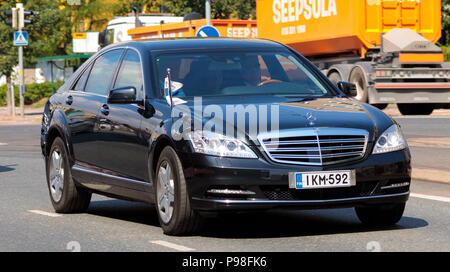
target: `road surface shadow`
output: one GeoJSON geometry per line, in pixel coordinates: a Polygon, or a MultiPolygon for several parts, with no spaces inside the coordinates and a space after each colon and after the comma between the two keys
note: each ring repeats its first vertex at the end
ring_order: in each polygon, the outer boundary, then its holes
{"type": "Polygon", "coordinates": [[[392,230],[410,229],[426,227],[429,223],[422,219],[404,216],[397,225],[389,227],[369,227],[360,223],[353,209],[348,208],[346,209],[310,210],[288,211],[275,211],[248,213],[222,216],[207,221],[201,235],[206,237],[239,239],[256,238],[291,237],[322,235],[352,233],[392,230]]]}
{"type": "MultiPolygon", "coordinates": [[[[222,214],[216,217],[205,219],[204,225],[201,231],[196,235],[204,237],[241,239],[254,238],[292,237],[305,236],[337,234],[394,230],[412,229],[426,227],[428,222],[419,218],[404,216],[397,225],[389,227],[369,227],[360,223],[353,209],[349,208],[345,209],[309,210],[293,211],[295,210],[275,210],[263,212],[246,212],[222,214]]],[[[154,206],[146,204],[119,200],[106,200],[102,201],[92,201],[88,211],[89,214],[153,226],[159,227],[156,211],[154,206]]]]}
{"type": "Polygon", "coordinates": [[[159,222],[157,216],[155,208],[152,205],[143,203],[112,199],[112,200],[91,201],[87,213],[98,216],[107,217],[120,220],[149,225],[159,226],[159,222]]]}
{"type": "Polygon", "coordinates": [[[13,164],[15,165],[6,165],[4,166],[0,165],[0,173],[2,172],[6,172],[13,171],[16,169],[11,167],[12,166],[17,166],[17,164],[13,164]]]}

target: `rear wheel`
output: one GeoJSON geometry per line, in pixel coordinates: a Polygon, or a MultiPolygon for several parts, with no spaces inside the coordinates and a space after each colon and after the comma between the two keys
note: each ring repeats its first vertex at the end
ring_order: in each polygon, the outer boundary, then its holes
{"type": "Polygon", "coordinates": [[[155,185],[156,185],[155,195],[158,216],[160,224],[165,234],[172,235],[178,235],[191,234],[198,230],[201,225],[201,218],[199,214],[191,208],[189,197],[181,163],[175,151],[172,147],[168,146],[163,149],[160,155],[157,165],[155,185]]]}
{"type": "Polygon", "coordinates": [[[91,193],[86,189],[77,187],[72,179],[68,157],[64,143],[62,139],[58,137],[54,140],[50,150],[49,156],[46,159],[46,166],[47,182],[49,190],[51,202],[56,212],[61,213],[83,212],[88,208],[91,198],[91,193]]]}
{"type": "Polygon", "coordinates": [[[372,207],[355,207],[356,214],[361,222],[366,225],[373,226],[390,226],[396,224],[400,220],[403,215],[404,209],[406,203],[401,203],[399,204],[395,204],[387,205],[372,207]]]}
{"type": "Polygon", "coordinates": [[[355,84],[357,89],[357,96],[354,98],[362,102],[367,102],[368,98],[368,85],[365,77],[365,73],[362,68],[358,67],[360,66],[355,66],[352,70],[350,74],[349,80],[350,82],[355,84]]]}
{"type": "Polygon", "coordinates": [[[333,72],[329,75],[328,76],[329,80],[335,85],[337,86],[337,83],[340,81],[342,81],[341,77],[338,72],[333,72]]]}
{"type": "Polygon", "coordinates": [[[406,103],[404,104],[400,103],[402,104],[397,104],[397,106],[402,115],[429,115],[433,112],[434,108],[434,104],[424,104],[406,103]]]}

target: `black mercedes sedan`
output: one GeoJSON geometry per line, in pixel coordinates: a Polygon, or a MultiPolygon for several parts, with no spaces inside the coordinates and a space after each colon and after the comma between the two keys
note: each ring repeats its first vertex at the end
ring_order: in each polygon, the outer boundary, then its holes
{"type": "Polygon", "coordinates": [[[340,82],[335,86],[312,64],[297,52],[281,44],[267,40],[206,38],[141,41],[118,43],[102,49],[83,64],[47,102],[43,115],[41,133],[41,145],[46,164],[46,173],[50,198],[56,212],[63,213],[82,212],[88,208],[92,192],[110,197],[154,204],[164,233],[171,235],[183,235],[198,230],[206,215],[240,211],[279,209],[304,209],[353,207],[362,223],[377,226],[395,225],[402,216],[409,193],[411,177],[411,155],[399,125],[380,110],[353,99],[355,88],[352,83],[340,82]]]}

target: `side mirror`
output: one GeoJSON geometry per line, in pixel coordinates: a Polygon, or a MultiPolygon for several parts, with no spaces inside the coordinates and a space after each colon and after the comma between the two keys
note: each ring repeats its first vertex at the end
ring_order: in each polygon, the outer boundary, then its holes
{"type": "Polygon", "coordinates": [[[337,87],[345,94],[350,97],[354,97],[357,96],[357,90],[356,85],[352,83],[339,81],[337,84],[337,87]]]}
{"type": "Polygon", "coordinates": [[[99,32],[99,44],[101,48],[102,46],[102,48],[106,46],[107,45],[106,38],[106,29],[101,32],[99,32]]]}
{"type": "Polygon", "coordinates": [[[129,104],[138,103],[138,101],[136,101],[136,88],[131,86],[127,86],[129,87],[122,87],[114,89],[109,92],[109,95],[107,101],[110,104],[129,104]]]}

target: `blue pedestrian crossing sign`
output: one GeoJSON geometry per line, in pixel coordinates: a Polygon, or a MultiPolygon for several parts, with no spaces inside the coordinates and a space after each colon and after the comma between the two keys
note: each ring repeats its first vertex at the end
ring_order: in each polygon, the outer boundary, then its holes
{"type": "Polygon", "coordinates": [[[220,37],[220,33],[219,32],[215,27],[211,26],[203,26],[197,31],[196,36],[197,37],[220,37]]]}
{"type": "Polygon", "coordinates": [[[18,31],[14,32],[14,45],[17,46],[24,46],[28,45],[28,35],[26,31],[18,31]]]}

